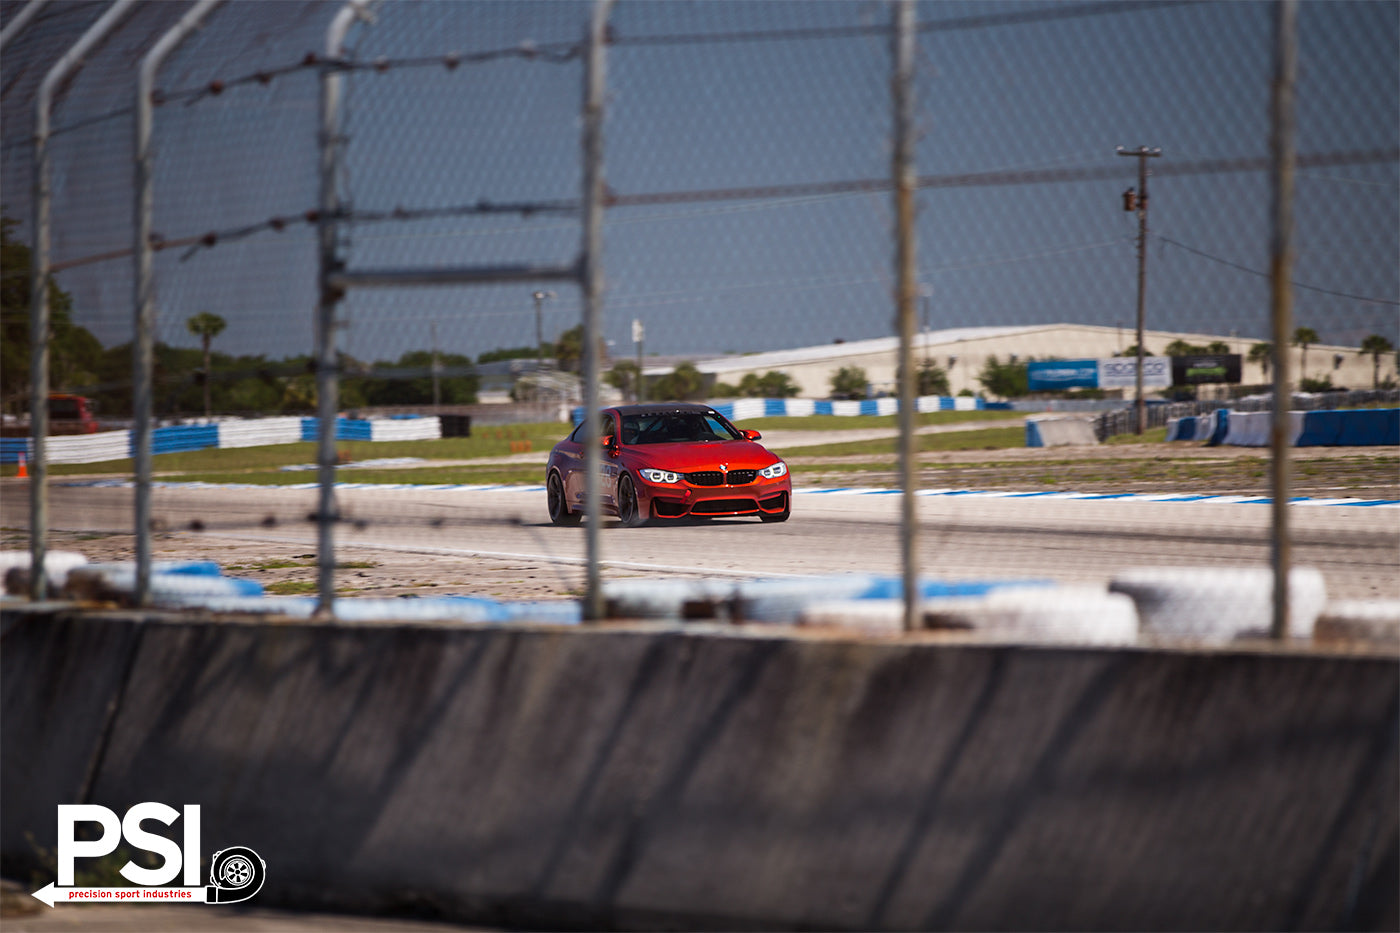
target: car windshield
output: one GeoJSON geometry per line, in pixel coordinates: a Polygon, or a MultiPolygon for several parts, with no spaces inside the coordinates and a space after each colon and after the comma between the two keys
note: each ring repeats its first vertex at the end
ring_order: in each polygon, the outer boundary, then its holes
{"type": "Polygon", "coordinates": [[[735,440],[743,438],[729,423],[715,413],[687,412],[658,412],[622,416],[622,444],[631,445],[735,440]]]}

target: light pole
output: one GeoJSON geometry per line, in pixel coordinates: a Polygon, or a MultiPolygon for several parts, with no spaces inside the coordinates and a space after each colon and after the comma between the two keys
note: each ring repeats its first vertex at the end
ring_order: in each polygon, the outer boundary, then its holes
{"type": "Polygon", "coordinates": [[[639,403],[645,401],[645,388],[642,374],[643,360],[643,347],[645,335],[644,325],[640,319],[634,319],[632,323],[632,337],[636,346],[637,366],[635,400],[639,403]]]}
{"type": "Polygon", "coordinates": [[[532,294],[535,304],[537,359],[537,371],[543,370],[542,306],[544,300],[558,297],[553,291],[537,290],[532,294]]]}
{"type": "Polygon", "coordinates": [[[1136,346],[1136,434],[1143,435],[1146,425],[1143,386],[1145,295],[1146,281],[1146,253],[1148,197],[1147,190],[1147,158],[1161,157],[1161,149],[1140,146],[1133,151],[1119,146],[1116,150],[1118,155],[1139,158],[1139,182],[1137,190],[1129,189],[1123,195],[1124,211],[1137,211],[1139,223],[1138,250],[1138,272],[1136,346]]]}

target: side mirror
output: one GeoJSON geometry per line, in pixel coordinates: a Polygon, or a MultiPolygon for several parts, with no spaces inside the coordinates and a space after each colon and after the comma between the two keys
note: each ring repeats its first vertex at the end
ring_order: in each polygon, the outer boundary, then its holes
{"type": "Polygon", "coordinates": [[[603,449],[610,451],[615,451],[617,447],[616,437],[611,434],[601,437],[601,445],[603,449]]]}
{"type": "Polygon", "coordinates": [[[746,440],[753,441],[761,440],[761,435],[759,431],[755,430],[742,430],[741,433],[746,440]]]}

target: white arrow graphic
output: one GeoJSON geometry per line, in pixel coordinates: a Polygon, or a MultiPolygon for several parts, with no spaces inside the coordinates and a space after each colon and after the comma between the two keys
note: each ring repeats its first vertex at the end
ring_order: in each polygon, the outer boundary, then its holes
{"type": "Polygon", "coordinates": [[[59,887],[52,882],[31,895],[52,907],[58,902],[77,903],[122,903],[141,902],[188,903],[205,903],[207,899],[206,886],[190,887],[59,887]]]}

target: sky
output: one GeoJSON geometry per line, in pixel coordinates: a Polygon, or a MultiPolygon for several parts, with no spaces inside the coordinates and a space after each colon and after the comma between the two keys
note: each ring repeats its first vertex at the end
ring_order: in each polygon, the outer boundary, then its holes
{"type": "MultiPolygon", "coordinates": [[[[916,88],[920,315],[930,328],[1062,322],[1133,326],[1137,285],[1136,216],[1121,210],[1122,189],[1137,185],[1137,160],[1115,155],[1116,147],[1160,146],[1149,183],[1146,325],[1153,328],[1264,339],[1269,323],[1269,112],[1274,6],[1259,2],[1177,4],[920,3],[916,88]]],[[[605,212],[604,330],[617,356],[632,356],[631,320],[645,323],[648,353],[707,357],[893,334],[889,4],[621,1],[611,18],[604,176],[620,203],[605,212]]],[[[580,2],[402,2],[384,4],[350,35],[355,60],[386,64],[348,77],[343,191],[358,220],[343,231],[341,251],[350,269],[573,262],[582,242],[579,215],[546,208],[578,203],[583,66],[575,50],[592,8],[580,2]],[[539,204],[533,212],[376,223],[372,215],[402,208],[465,208],[485,202],[539,204]]],[[[158,82],[174,96],[221,78],[227,89],[159,107],[156,118],[156,228],[169,238],[223,230],[213,249],[163,251],[157,264],[160,339],[193,347],[183,320],[208,309],[230,321],[217,349],[277,356],[311,352],[317,258],[311,229],[300,222],[234,239],[226,232],[300,214],[316,204],[317,79],[300,68],[263,82],[237,80],[299,62],[322,38],[335,4],[231,2],[173,57],[158,82]]],[[[1396,341],[1400,285],[1400,6],[1394,3],[1305,2],[1300,6],[1294,318],[1329,341],[1354,345],[1374,331],[1396,341]]],[[[54,113],[55,260],[64,262],[131,246],[130,105],[135,62],[186,4],[146,5],[71,83],[54,113]]],[[[341,348],[365,361],[430,347],[467,354],[534,343],[534,290],[557,292],[544,306],[546,339],[579,322],[581,297],[569,283],[351,291],[342,306],[341,348]]],[[[45,65],[104,5],[62,1],[0,59],[3,76],[3,198],[6,212],[27,223],[32,92],[45,65]]],[[[75,295],[75,316],[111,345],[131,335],[131,261],[123,258],[60,271],[59,283],[75,295]]],[[[8,22],[19,4],[3,0],[0,18],[8,22]]]]}

